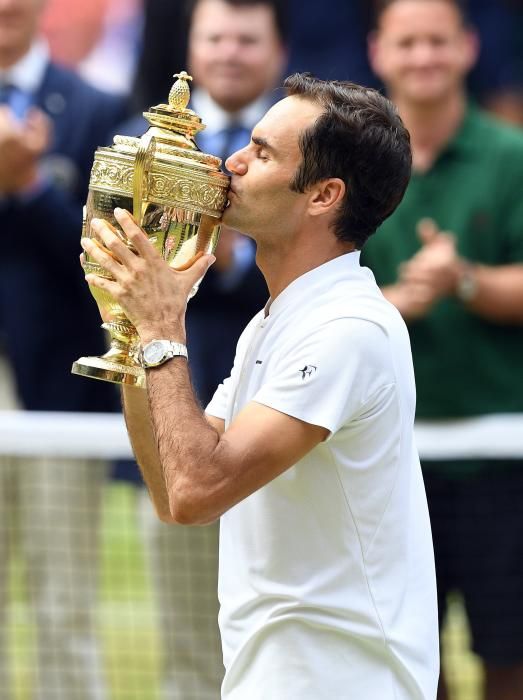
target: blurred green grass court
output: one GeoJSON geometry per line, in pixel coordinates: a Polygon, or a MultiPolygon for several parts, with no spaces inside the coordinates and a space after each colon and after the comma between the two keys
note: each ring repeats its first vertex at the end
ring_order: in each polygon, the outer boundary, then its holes
{"type": "MultiPolygon", "coordinates": [[[[139,535],[136,502],[136,489],[132,486],[115,482],[108,485],[105,496],[102,541],[101,584],[97,614],[99,636],[102,648],[106,678],[109,688],[109,700],[160,700],[161,653],[155,607],[143,554],[143,545],[139,535]]],[[[18,563],[14,562],[10,579],[10,597],[8,631],[10,659],[13,672],[14,700],[32,700],[35,669],[35,630],[30,618],[31,612],[27,605],[22,572],[18,563]]],[[[449,619],[443,634],[444,649],[443,660],[451,690],[451,700],[480,700],[481,668],[476,658],[467,652],[468,634],[465,616],[460,602],[458,598],[451,601],[449,619]]]]}

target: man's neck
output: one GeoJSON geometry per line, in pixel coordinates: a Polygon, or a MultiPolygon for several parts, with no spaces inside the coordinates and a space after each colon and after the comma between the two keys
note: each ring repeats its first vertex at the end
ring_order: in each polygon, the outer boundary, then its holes
{"type": "Polygon", "coordinates": [[[5,71],[9,70],[12,66],[16,65],[29,51],[31,47],[31,43],[26,46],[22,47],[17,47],[11,50],[0,51],[0,70],[5,71]]]}
{"type": "Polygon", "coordinates": [[[449,99],[428,105],[413,104],[406,101],[392,99],[397,107],[404,123],[410,134],[413,157],[413,169],[420,172],[429,170],[441,152],[452,139],[458,130],[463,120],[466,109],[466,95],[462,92],[457,92],[449,99]]]}
{"type": "Polygon", "coordinates": [[[299,277],[313,269],[331,260],[354,250],[353,244],[341,241],[335,237],[330,229],[323,231],[316,230],[312,236],[300,235],[286,245],[282,245],[282,239],[268,244],[258,240],[256,262],[264,276],[269,290],[271,301],[275,299],[286,287],[299,277]],[[317,241],[322,241],[323,245],[319,246],[317,241]]]}

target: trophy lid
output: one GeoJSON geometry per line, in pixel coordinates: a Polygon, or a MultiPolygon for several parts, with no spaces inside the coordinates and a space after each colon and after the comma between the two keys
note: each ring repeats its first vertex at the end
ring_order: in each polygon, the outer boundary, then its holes
{"type": "Polygon", "coordinates": [[[188,107],[190,96],[189,81],[193,79],[184,70],[174,76],[176,80],[170,91],[167,104],[156,105],[143,113],[150,125],[147,131],[140,137],[117,135],[113,137],[113,146],[101,147],[97,149],[91,174],[90,189],[132,196],[134,216],[140,221],[148,203],[165,204],[187,210],[206,213],[214,217],[220,217],[226,204],[230,178],[220,169],[221,161],[219,157],[201,152],[194,140],[194,136],[205,127],[200,117],[188,107]]]}
{"type": "MultiPolygon", "coordinates": [[[[161,103],[142,113],[151,126],[146,133],[154,136],[156,144],[156,158],[161,161],[172,162],[179,159],[191,161],[193,167],[209,170],[219,170],[222,161],[219,157],[201,152],[194,141],[195,134],[206,128],[202,120],[193,110],[188,108],[190,97],[189,81],[193,79],[185,70],[172,76],[177,78],[170,91],[167,104],[161,103]]],[[[116,135],[113,140],[115,149],[120,152],[134,155],[138,147],[139,139],[127,136],[116,135]]]]}
{"type": "Polygon", "coordinates": [[[189,81],[193,79],[185,70],[173,75],[177,79],[171,88],[168,98],[168,104],[160,104],[152,107],[142,114],[152,126],[168,130],[192,139],[194,135],[205,128],[201,118],[192,110],[188,108],[190,97],[189,81]]]}

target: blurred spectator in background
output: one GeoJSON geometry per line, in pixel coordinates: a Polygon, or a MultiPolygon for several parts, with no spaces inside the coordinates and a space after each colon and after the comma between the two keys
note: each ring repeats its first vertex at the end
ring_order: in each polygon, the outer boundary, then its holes
{"type": "MultiPolygon", "coordinates": [[[[66,411],[106,411],[116,408],[116,393],[112,386],[71,376],[71,362],[87,352],[102,353],[105,345],[96,310],[77,265],[83,208],[94,150],[124,116],[123,103],[86,85],[78,77],[50,62],[46,43],[38,38],[38,26],[43,0],[0,0],[0,329],[2,373],[7,373],[15,395],[9,395],[4,384],[0,393],[2,408],[66,411]],[[54,247],[51,259],[41,254],[43,237],[54,247]]],[[[38,675],[34,685],[38,700],[100,700],[106,697],[91,614],[95,598],[99,517],[106,467],[102,461],[55,459],[25,459],[0,457],[0,695],[3,700],[11,699],[6,646],[6,619],[8,562],[14,537],[23,557],[29,597],[36,614],[38,650],[38,675]]]]}
{"type": "MultiPolygon", "coordinates": [[[[345,79],[378,88],[381,83],[371,70],[367,56],[365,37],[372,21],[372,3],[364,0],[331,0],[324,8],[315,0],[288,0],[292,19],[290,30],[290,49],[289,72],[307,71],[326,79],[345,79]]],[[[480,34],[483,48],[476,66],[469,76],[469,89],[472,95],[485,106],[507,120],[523,125],[523,3],[519,0],[462,0],[467,5],[470,18],[480,34]]]]}
{"type": "Polygon", "coordinates": [[[372,87],[379,87],[379,81],[370,68],[367,54],[366,41],[370,20],[369,3],[364,0],[329,0],[328,4],[322,5],[315,0],[287,0],[291,16],[288,73],[308,71],[323,79],[348,80],[372,87]]]}
{"type": "MultiPolygon", "coordinates": [[[[523,133],[496,121],[468,103],[464,82],[478,55],[478,38],[469,28],[458,0],[383,0],[378,8],[376,31],[370,36],[370,56],[374,69],[386,85],[412,137],[413,175],[403,202],[365,247],[363,261],[371,267],[385,295],[395,304],[409,323],[417,385],[417,418],[438,420],[523,411],[523,373],[520,355],[523,343],[523,133]]],[[[523,695],[523,471],[519,460],[466,460],[423,463],[433,529],[441,617],[445,615],[447,594],[455,589],[462,593],[469,619],[474,651],[483,659],[486,674],[485,697],[489,700],[519,700],[523,695]]],[[[443,682],[439,697],[447,697],[443,682]]]]}
{"type": "MultiPolygon", "coordinates": [[[[187,4],[187,15],[181,14],[179,6],[166,7],[157,1],[146,11],[143,54],[137,73],[146,85],[133,90],[144,106],[166,101],[174,71],[186,66],[195,81],[190,105],[208,126],[196,138],[199,148],[223,159],[249,142],[251,129],[279,96],[277,89],[285,64],[286,15],[284,5],[277,0],[196,0],[187,4]],[[189,32],[188,59],[180,56],[177,41],[170,45],[173,58],[169,59],[160,49],[153,27],[159,20],[162,33],[167,22],[180,37],[189,32]]],[[[157,598],[165,658],[164,697],[169,700],[217,700],[224,670],[217,620],[218,524],[196,528],[165,524],[158,519],[144,490],[142,501],[142,512],[147,550],[157,598]]],[[[203,405],[208,403],[218,385],[230,372],[239,335],[249,320],[265,303],[268,297],[265,281],[255,264],[255,248],[251,240],[223,226],[213,268],[190,303],[186,323],[194,386],[203,405]]],[[[142,117],[137,117],[123,126],[120,132],[136,135],[143,133],[149,125],[142,117]]]]}
{"type": "Polygon", "coordinates": [[[141,37],[142,21],[142,0],[93,0],[83,3],[73,3],[68,0],[46,0],[41,26],[43,34],[48,41],[51,59],[62,65],[73,69],[91,84],[106,91],[121,94],[127,94],[134,75],[141,37]]]}

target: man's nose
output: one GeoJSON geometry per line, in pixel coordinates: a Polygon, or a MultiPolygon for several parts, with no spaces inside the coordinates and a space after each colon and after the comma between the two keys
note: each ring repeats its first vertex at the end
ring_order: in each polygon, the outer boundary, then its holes
{"type": "Polygon", "coordinates": [[[219,53],[221,60],[229,61],[237,59],[241,52],[241,43],[233,38],[229,39],[224,39],[221,43],[220,41],[219,53]]]}
{"type": "Polygon", "coordinates": [[[411,54],[411,57],[414,63],[419,66],[423,66],[433,61],[435,56],[435,51],[433,46],[430,42],[424,41],[419,41],[414,47],[411,54]]]}
{"type": "Polygon", "coordinates": [[[225,164],[225,168],[231,173],[238,175],[242,175],[246,174],[247,170],[247,165],[246,160],[243,156],[245,149],[240,149],[227,158],[225,164]]]}

